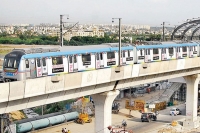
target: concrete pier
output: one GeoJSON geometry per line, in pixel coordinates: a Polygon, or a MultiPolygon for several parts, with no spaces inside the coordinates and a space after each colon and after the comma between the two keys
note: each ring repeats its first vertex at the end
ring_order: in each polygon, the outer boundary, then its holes
{"type": "Polygon", "coordinates": [[[186,82],[187,86],[186,99],[186,119],[183,124],[184,124],[185,129],[186,128],[195,128],[199,127],[199,121],[197,115],[198,98],[198,84],[200,80],[200,74],[196,74],[196,75],[189,76],[185,76],[184,78],[186,82]]]}
{"type": "Polygon", "coordinates": [[[109,131],[107,127],[111,125],[112,124],[111,119],[112,121],[112,104],[114,100],[117,96],[118,94],[119,96],[119,90],[113,90],[115,91],[110,91],[98,94],[92,95],[93,101],[94,99],[95,109],[95,131],[93,132],[98,133],[96,132],[101,133],[109,133],[109,131]]]}

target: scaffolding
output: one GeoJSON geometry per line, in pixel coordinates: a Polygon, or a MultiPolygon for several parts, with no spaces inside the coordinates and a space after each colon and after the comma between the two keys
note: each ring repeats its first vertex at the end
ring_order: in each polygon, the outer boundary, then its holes
{"type": "Polygon", "coordinates": [[[174,93],[170,99],[171,102],[175,101],[179,101],[182,102],[186,101],[186,84],[182,84],[180,88],[174,92],[174,93]]]}

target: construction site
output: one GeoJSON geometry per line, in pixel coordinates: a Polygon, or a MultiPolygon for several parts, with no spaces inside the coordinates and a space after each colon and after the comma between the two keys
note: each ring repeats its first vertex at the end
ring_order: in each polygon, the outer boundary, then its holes
{"type": "MultiPolygon", "coordinates": [[[[86,123],[93,123],[95,114],[95,105],[91,97],[82,97],[73,102],[63,111],[51,114],[44,115],[40,116],[36,116],[32,118],[28,118],[23,111],[17,111],[2,115],[1,123],[1,127],[2,131],[6,131],[11,132],[16,131],[17,133],[35,131],[37,130],[40,131],[46,130],[55,126],[63,125],[65,123],[73,122],[82,125],[86,123]]],[[[120,94],[113,103],[112,110],[113,114],[118,115],[122,115],[123,110],[128,113],[123,114],[124,117],[130,118],[135,115],[133,113],[139,113],[138,115],[143,112],[152,112],[164,110],[168,107],[173,106],[180,104],[185,103],[186,88],[184,84],[178,83],[169,83],[165,81],[163,82],[159,82],[159,85],[154,88],[150,92],[146,91],[143,93],[137,91],[137,88],[129,88],[127,92],[127,90],[121,90],[120,94]]],[[[110,130],[114,133],[114,129],[118,129],[116,131],[125,129],[120,125],[122,124],[117,125],[109,125],[111,126],[110,130]]],[[[141,87],[147,88],[144,86],[145,85],[138,87],[141,91],[141,87]]],[[[132,130],[127,131],[127,133],[132,132],[132,130]]],[[[148,86],[149,88],[152,88],[152,86],[148,86]]]]}

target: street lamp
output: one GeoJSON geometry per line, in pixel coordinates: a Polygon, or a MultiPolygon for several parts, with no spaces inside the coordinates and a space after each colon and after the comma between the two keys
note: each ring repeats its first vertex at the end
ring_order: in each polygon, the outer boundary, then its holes
{"type": "Polygon", "coordinates": [[[116,70],[116,72],[120,72],[121,60],[121,19],[123,18],[112,18],[112,24],[114,21],[114,19],[118,19],[119,21],[119,45],[118,58],[118,66],[116,70]]]}
{"type": "MultiPolygon", "coordinates": [[[[162,41],[166,40],[165,39],[164,29],[165,27],[164,28],[165,24],[166,23],[168,22],[162,22],[164,23],[160,25],[163,25],[163,37],[162,41]]],[[[170,25],[170,24],[169,23],[169,25],[170,25]]]]}
{"type": "Polygon", "coordinates": [[[63,47],[63,20],[62,22],[63,16],[67,16],[67,19],[69,19],[69,15],[60,15],[60,46],[63,47]]]}

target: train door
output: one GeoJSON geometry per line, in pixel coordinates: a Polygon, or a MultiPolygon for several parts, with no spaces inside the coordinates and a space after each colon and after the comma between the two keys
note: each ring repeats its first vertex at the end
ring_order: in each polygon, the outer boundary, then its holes
{"type": "Polygon", "coordinates": [[[30,62],[29,61],[31,60],[26,59],[25,62],[25,67],[26,79],[30,78],[31,74],[30,69],[30,62]]]}
{"type": "Polygon", "coordinates": [[[181,58],[181,54],[180,47],[177,47],[176,50],[176,56],[177,54],[176,58],[178,59],[181,58]]]}
{"type": "Polygon", "coordinates": [[[47,75],[48,71],[47,73],[47,59],[46,58],[42,58],[42,75],[47,75]]]}
{"type": "MultiPolygon", "coordinates": [[[[193,46],[193,57],[197,57],[198,56],[197,51],[197,46],[193,46]]],[[[199,52],[198,51],[198,53],[199,53],[199,52]]]]}
{"type": "Polygon", "coordinates": [[[153,61],[161,60],[160,59],[160,52],[158,48],[154,48],[153,51],[153,61]]]}
{"type": "Polygon", "coordinates": [[[42,71],[41,60],[42,59],[38,58],[36,60],[36,75],[37,77],[41,77],[42,75],[42,71]]]}
{"type": "Polygon", "coordinates": [[[119,62],[116,62],[117,61],[116,56],[114,51],[110,52],[107,52],[107,66],[109,66],[109,67],[117,65],[117,63],[119,64],[119,62]]]}
{"type": "Polygon", "coordinates": [[[138,58],[137,63],[143,63],[144,61],[144,51],[145,50],[141,49],[137,51],[138,58]]]}
{"type": "Polygon", "coordinates": [[[162,58],[162,60],[167,60],[167,53],[166,55],[167,51],[166,53],[166,48],[162,48],[162,54],[161,52],[162,58]]]}
{"type": "Polygon", "coordinates": [[[69,72],[73,72],[74,67],[73,62],[73,56],[71,55],[70,54],[68,60],[69,58],[69,72]]]}
{"type": "Polygon", "coordinates": [[[126,65],[126,51],[122,51],[122,56],[121,63],[122,65],[126,65]]]}
{"type": "Polygon", "coordinates": [[[145,62],[151,62],[151,60],[150,49],[145,49],[145,62]]]}
{"type": "Polygon", "coordinates": [[[133,64],[133,54],[132,56],[133,52],[132,54],[133,51],[129,50],[127,52],[128,57],[127,55],[126,60],[126,64],[133,64]]]}
{"type": "Polygon", "coordinates": [[[182,47],[182,57],[186,57],[184,58],[188,57],[188,49],[187,51],[188,47],[182,47]]]}
{"type": "Polygon", "coordinates": [[[176,51],[174,50],[177,50],[172,47],[171,47],[167,49],[168,51],[167,55],[167,59],[171,59],[169,60],[176,58],[176,51]]]}
{"type": "Polygon", "coordinates": [[[100,54],[98,52],[96,55],[96,69],[99,69],[100,67],[101,62],[100,59],[100,54]]]}
{"type": "Polygon", "coordinates": [[[36,76],[36,72],[35,59],[30,59],[30,78],[35,78],[36,76]]]}
{"type": "Polygon", "coordinates": [[[99,54],[100,58],[100,68],[104,68],[104,61],[103,58],[104,60],[103,55],[105,53],[101,53],[99,54]]]}
{"type": "Polygon", "coordinates": [[[73,71],[76,72],[78,71],[78,66],[77,59],[77,55],[74,55],[73,58],[73,67],[74,67],[73,71]]]}
{"type": "MultiPolygon", "coordinates": [[[[190,46],[189,49],[189,57],[192,58],[193,56],[193,46],[190,46]]],[[[195,51],[194,50],[194,52],[195,52],[195,51]]]]}

